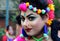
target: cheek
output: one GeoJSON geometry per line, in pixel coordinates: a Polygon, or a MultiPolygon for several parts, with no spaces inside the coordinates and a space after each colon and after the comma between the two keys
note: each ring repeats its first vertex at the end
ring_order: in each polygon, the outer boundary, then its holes
{"type": "Polygon", "coordinates": [[[21,20],[21,24],[23,27],[23,22],[21,20]]]}
{"type": "Polygon", "coordinates": [[[35,29],[33,30],[39,30],[39,31],[43,28],[44,24],[45,23],[41,20],[37,20],[31,23],[33,28],[35,29]]]}
{"type": "Polygon", "coordinates": [[[39,27],[43,25],[43,22],[41,21],[34,21],[32,24],[32,26],[39,27]]]}

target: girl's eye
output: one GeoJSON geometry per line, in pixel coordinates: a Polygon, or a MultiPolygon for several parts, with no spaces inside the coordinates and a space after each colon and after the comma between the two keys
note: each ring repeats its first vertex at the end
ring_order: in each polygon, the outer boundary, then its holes
{"type": "Polygon", "coordinates": [[[35,17],[32,16],[27,18],[31,21],[35,20],[36,17],[35,17]]]}
{"type": "Polygon", "coordinates": [[[21,20],[24,21],[26,19],[22,16],[21,15],[21,20]]]}

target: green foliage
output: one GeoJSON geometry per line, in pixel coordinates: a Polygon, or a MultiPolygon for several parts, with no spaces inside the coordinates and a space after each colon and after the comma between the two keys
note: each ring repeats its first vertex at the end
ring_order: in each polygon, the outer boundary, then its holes
{"type": "Polygon", "coordinates": [[[16,12],[16,14],[11,16],[11,18],[12,22],[16,22],[16,17],[18,14],[18,12],[16,12]]]}
{"type": "Polygon", "coordinates": [[[54,4],[57,12],[58,9],[60,9],[60,0],[54,0],[54,4]]]}
{"type": "Polygon", "coordinates": [[[12,22],[16,22],[16,17],[18,14],[18,6],[20,2],[20,0],[11,0],[14,4],[14,9],[15,7],[17,11],[16,11],[14,15],[11,16],[11,18],[12,22]]]}
{"type": "Polygon", "coordinates": [[[3,36],[5,32],[4,29],[5,28],[0,28],[0,36],[3,36]]]}
{"type": "Polygon", "coordinates": [[[14,4],[14,8],[18,8],[18,6],[20,2],[20,0],[12,0],[12,1],[14,4]]]}
{"type": "Polygon", "coordinates": [[[16,20],[16,16],[14,14],[11,18],[12,22],[15,22],[16,20]]]}
{"type": "Polygon", "coordinates": [[[56,18],[60,17],[60,0],[54,0],[55,10],[55,18],[56,18]]]}

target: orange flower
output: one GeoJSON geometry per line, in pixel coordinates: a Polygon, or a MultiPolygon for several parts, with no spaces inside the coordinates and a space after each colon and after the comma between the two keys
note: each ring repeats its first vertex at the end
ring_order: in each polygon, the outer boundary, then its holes
{"type": "Polygon", "coordinates": [[[26,2],[26,6],[28,7],[29,6],[29,2],[26,2]]]}
{"type": "Polygon", "coordinates": [[[39,8],[37,11],[38,15],[39,14],[42,12],[39,8]]]}
{"type": "Polygon", "coordinates": [[[52,20],[48,20],[47,24],[50,25],[52,24],[52,20]]]}

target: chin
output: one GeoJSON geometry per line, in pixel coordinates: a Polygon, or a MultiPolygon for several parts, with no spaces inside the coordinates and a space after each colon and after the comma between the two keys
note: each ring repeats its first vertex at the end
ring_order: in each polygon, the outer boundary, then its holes
{"type": "Polygon", "coordinates": [[[28,36],[35,36],[37,34],[31,33],[27,33],[28,36]]]}

